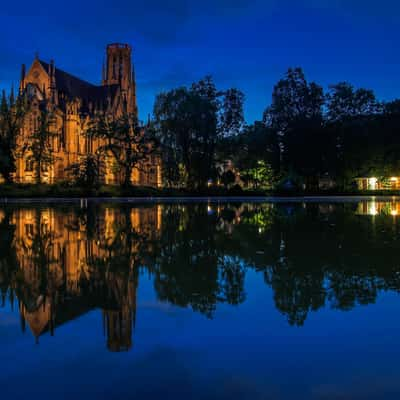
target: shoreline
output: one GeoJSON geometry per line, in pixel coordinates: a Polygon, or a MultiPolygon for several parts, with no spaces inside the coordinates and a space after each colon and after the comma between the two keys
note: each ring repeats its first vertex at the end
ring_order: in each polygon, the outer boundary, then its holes
{"type": "Polygon", "coordinates": [[[337,203],[369,201],[400,201],[400,195],[328,195],[324,196],[316,195],[304,196],[184,196],[137,197],[42,197],[0,197],[0,204],[4,205],[9,204],[17,204],[44,203],[49,204],[60,203],[65,204],[96,203],[134,203],[138,204],[143,203],[247,203],[337,203]]]}

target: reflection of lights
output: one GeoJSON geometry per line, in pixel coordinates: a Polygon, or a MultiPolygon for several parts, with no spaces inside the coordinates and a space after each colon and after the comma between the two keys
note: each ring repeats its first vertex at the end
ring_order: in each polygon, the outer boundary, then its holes
{"type": "Polygon", "coordinates": [[[261,227],[260,228],[259,226],[258,232],[260,235],[263,231],[261,227]]]}
{"type": "Polygon", "coordinates": [[[373,216],[378,214],[378,213],[375,203],[373,203],[372,205],[371,203],[370,210],[370,215],[374,215],[373,216]]]}
{"type": "Polygon", "coordinates": [[[391,213],[392,216],[397,216],[398,215],[398,211],[396,210],[392,210],[391,213]]]}
{"type": "Polygon", "coordinates": [[[368,179],[369,186],[371,190],[375,190],[376,189],[377,179],[376,177],[372,177],[368,179]]]}
{"type": "Polygon", "coordinates": [[[213,212],[213,211],[211,207],[209,206],[207,206],[207,212],[210,216],[213,212]]]}

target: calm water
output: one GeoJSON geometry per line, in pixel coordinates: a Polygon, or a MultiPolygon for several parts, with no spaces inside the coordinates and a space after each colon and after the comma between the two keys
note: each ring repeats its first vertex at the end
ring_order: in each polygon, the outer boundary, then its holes
{"type": "Polygon", "coordinates": [[[83,203],[75,205],[0,205],[0,384],[2,397],[15,399],[88,399],[95,395],[100,399],[368,399],[399,399],[400,392],[400,203],[366,201],[342,203],[207,203],[169,204],[83,203]]]}

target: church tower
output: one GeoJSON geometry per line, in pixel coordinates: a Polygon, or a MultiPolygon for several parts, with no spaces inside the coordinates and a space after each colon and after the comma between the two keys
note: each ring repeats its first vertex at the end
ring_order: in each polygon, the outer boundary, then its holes
{"type": "Polygon", "coordinates": [[[132,48],[127,44],[114,43],[108,45],[106,51],[106,62],[103,68],[103,77],[102,82],[103,86],[119,85],[121,91],[121,95],[125,103],[126,108],[128,113],[137,113],[136,102],[136,92],[134,71],[132,63],[132,48]]]}

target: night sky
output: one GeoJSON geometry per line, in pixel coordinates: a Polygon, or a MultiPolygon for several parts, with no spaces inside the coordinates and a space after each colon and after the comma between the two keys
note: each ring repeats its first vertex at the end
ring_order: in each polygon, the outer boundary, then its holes
{"type": "Polygon", "coordinates": [[[93,83],[100,83],[103,56],[106,43],[127,42],[134,48],[140,118],[145,120],[152,109],[155,95],[161,91],[189,83],[211,73],[220,88],[237,87],[246,93],[245,113],[248,122],[261,118],[263,110],[270,101],[273,85],[290,66],[302,66],[309,80],[315,80],[326,88],[329,84],[346,80],[356,85],[374,89],[379,99],[389,100],[400,96],[400,5],[398,0],[208,0],[199,1],[179,0],[148,0],[144,1],[124,0],[15,1],[1,0],[0,13],[0,87],[9,88],[12,82],[18,84],[21,62],[30,65],[36,51],[44,61],[54,58],[56,66],[93,83]]]}

